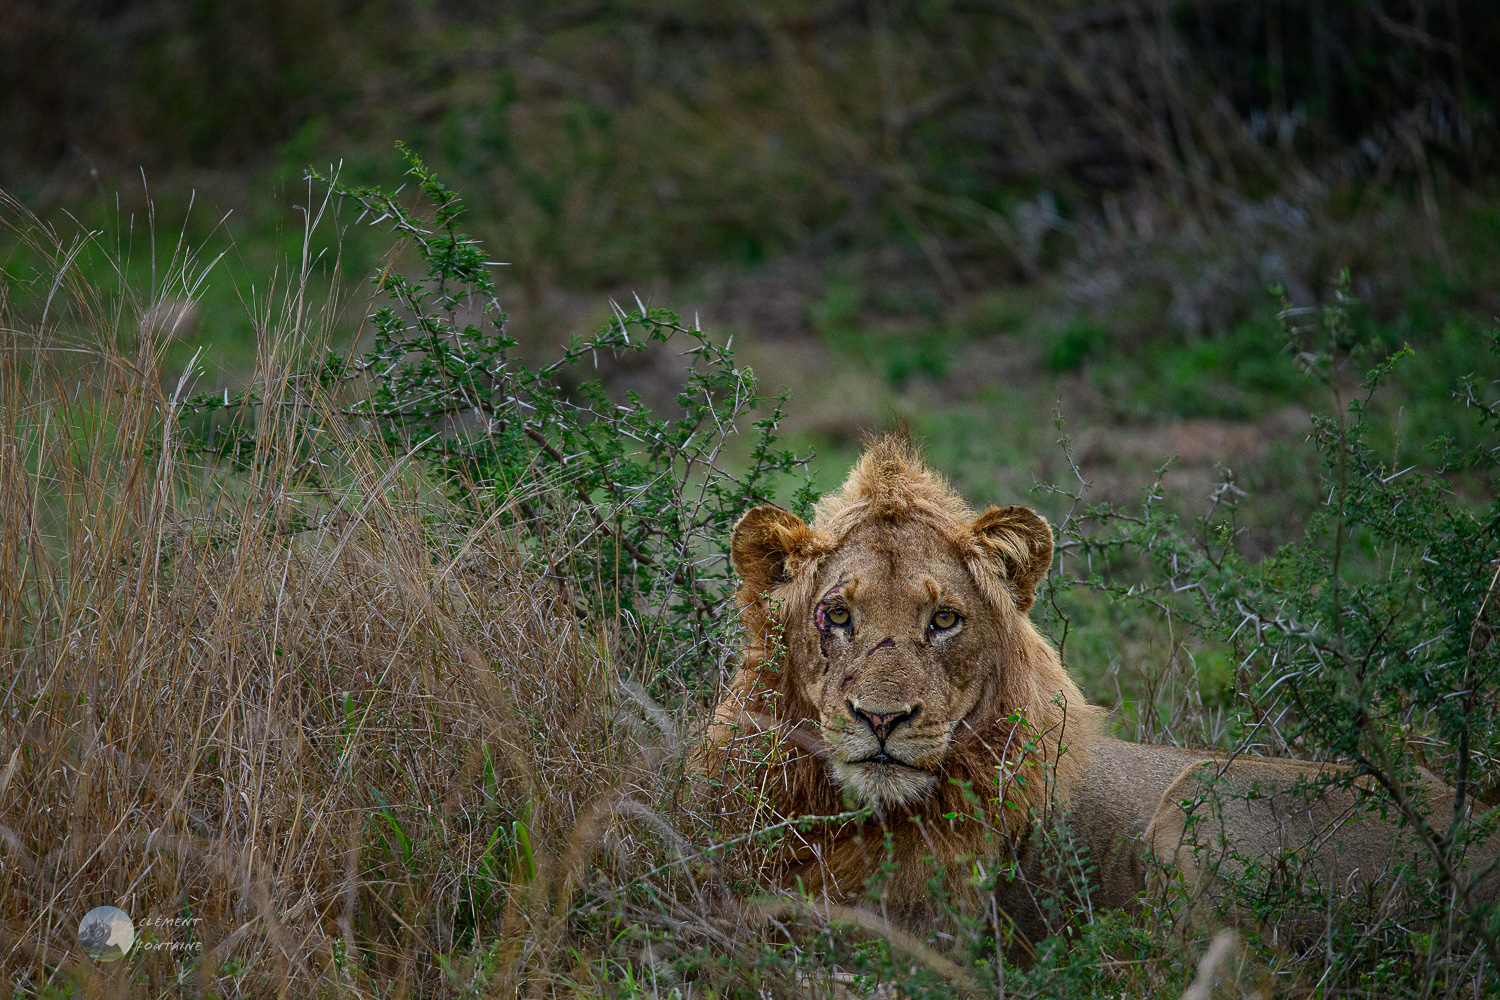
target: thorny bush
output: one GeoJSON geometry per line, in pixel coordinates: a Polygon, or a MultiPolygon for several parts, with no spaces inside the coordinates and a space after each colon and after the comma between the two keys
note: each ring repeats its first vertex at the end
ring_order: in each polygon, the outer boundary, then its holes
{"type": "MultiPolygon", "coordinates": [[[[1202,516],[1184,525],[1165,503],[1160,474],[1137,509],[1090,503],[1082,476],[1071,490],[1047,486],[1072,500],[1060,529],[1063,551],[1049,604],[1064,650],[1070,621],[1065,598],[1072,587],[1133,606],[1144,616],[1165,620],[1191,643],[1230,654],[1236,666],[1231,751],[1327,760],[1353,765],[1348,781],[1368,779],[1376,791],[1368,810],[1412,829],[1433,878],[1414,889],[1417,907],[1338,912],[1326,899],[1313,906],[1327,913],[1325,934],[1302,960],[1321,967],[1325,988],[1456,989],[1500,970],[1500,910],[1470,895],[1487,868],[1465,856],[1500,826],[1500,596],[1500,501],[1497,497],[1500,411],[1493,385],[1472,374],[1454,388],[1453,399],[1480,425],[1482,444],[1464,449],[1447,437],[1425,443],[1399,440],[1399,417],[1380,408],[1378,390],[1411,349],[1386,354],[1359,333],[1345,275],[1324,307],[1292,308],[1283,298],[1282,329],[1300,367],[1326,391],[1331,407],[1311,418],[1311,440],[1322,458],[1321,501],[1301,537],[1259,562],[1238,552],[1236,514],[1249,495],[1228,473],[1202,516]],[[1457,790],[1452,824],[1444,834],[1435,831],[1415,789],[1417,767],[1436,773],[1457,790]],[[1411,933],[1413,915],[1424,916],[1422,933],[1411,933]]],[[[1268,942],[1301,887],[1294,871],[1282,886],[1240,892],[1239,904],[1255,914],[1268,942]]],[[[1492,351],[1500,356],[1499,326],[1490,332],[1492,351]]]]}
{"type": "MultiPolygon", "coordinates": [[[[458,229],[464,203],[403,145],[410,173],[433,207],[428,225],[393,193],[314,173],[312,177],[362,208],[361,221],[389,225],[426,268],[419,279],[387,267],[371,280],[385,300],[369,318],[375,334],[371,349],[353,360],[333,350],[298,379],[324,389],[346,381],[357,387],[341,414],[433,473],[446,492],[479,519],[492,518],[568,555],[544,573],[585,618],[620,620],[625,657],[652,688],[700,695],[737,651],[725,630],[733,587],[727,558],[730,529],[743,509],[775,499],[787,476],[805,468],[807,459],[777,446],[784,397],[777,397],[766,416],[746,420],[763,403],[752,370],[736,366],[729,350],[667,310],[613,306],[614,318],[592,337],[573,336],[560,357],[546,365],[529,365],[516,354],[481,245],[458,229]],[[661,350],[670,340],[688,362],[675,416],[654,414],[635,393],[612,399],[602,380],[582,378],[601,355],[661,350]],[[733,440],[749,430],[747,444],[733,440]]],[[[253,424],[241,421],[225,427],[209,424],[213,449],[242,461],[252,460],[253,424]]],[[[255,391],[195,396],[185,406],[206,413],[262,404],[255,391]]],[[[804,512],[815,498],[805,477],[792,502],[804,512]]],[[[316,417],[307,423],[309,453],[320,448],[316,417]]]]}

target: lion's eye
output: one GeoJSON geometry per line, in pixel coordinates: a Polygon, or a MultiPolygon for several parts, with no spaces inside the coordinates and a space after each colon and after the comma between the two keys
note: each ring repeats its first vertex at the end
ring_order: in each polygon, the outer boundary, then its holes
{"type": "Polygon", "coordinates": [[[953,610],[944,608],[938,611],[932,618],[932,628],[940,631],[949,629],[956,625],[958,620],[958,615],[953,610]]]}
{"type": "Polygon", "coordinates": [[[849,612],[846,608],[838,607],[833,607],[828,609],[827,614],[827,619],[832,625],[839,626],[848,625],[850,618],[849,612]]]}

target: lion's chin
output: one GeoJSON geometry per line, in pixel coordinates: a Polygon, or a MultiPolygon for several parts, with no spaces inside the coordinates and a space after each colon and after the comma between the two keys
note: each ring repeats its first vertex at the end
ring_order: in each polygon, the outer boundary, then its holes
{"type": "Polygon", "coordinates": [[[938,783],[935,775],[898,763],[884,763],[869,761],[854,763],[833,761],[830,765],[834,780],[858,799],[877,807],[890,807],[913,803],[924,799],[938,783]]]}

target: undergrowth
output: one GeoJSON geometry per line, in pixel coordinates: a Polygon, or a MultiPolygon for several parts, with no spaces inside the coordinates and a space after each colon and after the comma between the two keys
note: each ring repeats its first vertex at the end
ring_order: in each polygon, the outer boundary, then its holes
{"type": "MultiPolygon", "coordinates": [[[[906,996],[1358,995],[1495,995],[1496,917],[1464,855],[1496,826],[1496,580],[1500,557],[1493,386],[1476,376],[1455,389],[1484,427],[1478,444],[1439,443],[1413,468],[1394,468],[1369,444],[1366,401],[1399,359],[1379,359],[1367,380],[1341,305],[1290,329],[1299,362],[1334,398],[1312,430],[1326,459],[1320,504],[1303,539],[1256,563],[1234,548],[1239,488],[1227,480],[1208,516],[1187,525],[1168,515],[1155,488],[1137,509],[1092,504],[1078,475],[1043,616],[1070,660],[1068,609],[1102,600],[1172,631],[1180,660],[1233,657],[1235,681],[1217,741],[1227,750],[1344,760],[1379,786],[1373,803],[1412,827],[1441,877],[1412,887],[1413,911],[1370,915],[1329,901],[1326,933],[1309,946],[1275,934],[1285,896],[1247,895],[1234,933],[1168,899],[1125,914],[1091,914],[1086,887],[1064,885],[1047,904],[1055,934],[1024,955],[997,947],[1000,920],[956,919],[959,935],[902,931],[870,911],[766,894],[756,874],[769,842],[819,818],[765,814],[739,836],[717,840],[685,771],[695,728],[736,648],[725,547],[736,515],[795,486],[803,461],[777,444],[782,400],[763,410],[752,374],[695,324],[637,305],[545,366],[517,359],[482,248],[459,229],[462,202],[411,157],[432,221],[395,194],[320,177],[307,235],[349,209],[392,229],[424,274],[378,273],[368,351],[329,342],[352,298],[310,295],[317,255],[308,252],[259,322],[258,368],[244,392],[194,393],[195,368],[164,370],[171,325],[158,306],[210,281],[212,265],[184,246],[145,288],[80,280],[75,255],[106,250],[95,234],[70,243],[7,200],[3,221],[48,269],[3,277],[4,349],[0,362],[0,624],[6,664],[0,714],[0,972],[17,996],[862,996],[895,982],[906,996]],[[588,377],[596,354],[676,349],[686,361],[676,412],[662,415],[588,377]],[[73,937],[80,916],[106,902],[132,914],[143,942],[118,964],[88,960],[73,937]],[[1421,765],[1460,789],[1459,823],[1440,836],[1404,793],[1421,765]]],[[[1060,814],[1046,836],[1062,882],[1087,874],[1060,814]]],[[[1185,713],[1203,712],[1190,676],[1179,685],[1185,713]]]]}

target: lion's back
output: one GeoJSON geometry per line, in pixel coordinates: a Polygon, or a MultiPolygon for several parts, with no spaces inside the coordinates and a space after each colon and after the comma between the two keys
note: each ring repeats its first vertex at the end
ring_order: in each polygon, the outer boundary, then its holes
{"type": "MultiPolygon", "coordinates": [[[[1359,778],[1343,766],[1295,760],[1240,757],[1226,764],[1222,757],[1186,769],[1164,792],[1145,835],[1150,852],[1182,873],[1186,887],[1195,895],[1217,896],[1220,875],[1240,879],[1248,874],[1262,892],[1278,880],[1314,882],[1344,897],[1357,892],[1368,898],[1385,898],[1413,874],[1430,874],[1431,858],[1414,825],[1377,793],[1371,778],[1359,778]]],[[[1432,834],[1443,838],[1452,820],[1455,792],[1437,777],[1421,770],[1412,791],[1432,834]]],[[[1500,852],[1500,839],[1493,838],[1472,852],[1480,863],[1500,852]]],[[[1494,895],[1496,879],[1493,875],[1480,886],[1483,894],[1494,895]]]]}

